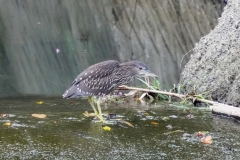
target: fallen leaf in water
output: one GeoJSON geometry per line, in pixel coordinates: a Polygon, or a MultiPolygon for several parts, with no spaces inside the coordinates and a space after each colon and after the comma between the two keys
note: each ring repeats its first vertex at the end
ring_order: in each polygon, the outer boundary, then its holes
{"type": "Polygon", "coordinates": [[[152,116],[148,116],[150,115],[146,116],[146,120],[147,119],[151,120],[155,118],[152,116]]]}
{"type": "Polygon", "coordinates": [[[202,132],[198,131],[200,132],[197,132],[197,136],[200,137],[202,137],[203,136],[202,132]]]}
{"type": "Polygon", "coordinates": [[[207,144],[212,144],[213,140],[212,142],[212,137],[211,136],[207,136],[201,139],[201,141],[202,143],[207,144]]]}
{"type": "Polygon", "coordinates": [[[121,121],[129,126],[134,128],[134,127],[130,122],[122,120],[124,121],[121,121]]]}
{"type": "Polygon", "coordinates": [[[170,134],[178,132],[181,132],[181,130],[177,130],[173,131],[165,133],[166,134],[170,134]]]}
{"type": "Polygon", "coordinates": [[[168,117],[173,118],[179,118],[175,115],[171,115],[168,117]]]}
{"type": "Polygon", "coordinates": [[[145,112],[145,115],[149,116],[150,114],[147,112],[145,112]]]}
{"type": "Polygon", "coordinates": [[[1,118],[8,117],[8,114],[1,114],[0,116],[1,118]]]}
{"type": "Polygon", "coordinates": [[[173,128],[172,125],[168,125],[166,126],[168,129],[172,129],[173,128]]]}
{"type": "Polygon", "coordinates": [[[156,125],[158,125],[160,123],[152,121],[151,124],[156,125]]]}
{"type": "Polygon", "coordinates": [[[44,114],[32,114],[33,117],[40,118],[46,118],[46,115],[44,114]]]}
{"type": "Polygon", "coordinates": [[[103,130],[108,131],[112,130],[111,129],[110,127],[106,126],[105,127],[104,125],[103,130]]]}
{"type": "Polygon", "coordinates": [[[191,137],[191,134],[185,133],[184,132],[183,137],[191,137]]]}
{"type": "Polygon", "coordinates": [[[10,126],[11,124],[11,122],[6,122],[2,125],[5,126],[10,126]]]}
{"type": "Polygon", "coordinates": [[[193,114],[188,114],[187,117],[191,119],[194,118],[195,118],[193,114]]]}
{"type": "Polygon", "coordinates": [[[168,120],[170,118],[166,116],[166,117],[161,118],[164,120],[168,120]]]}
{"type": "Polygon", "coordinates": [[[200,137],[204,136],[210,133],[207,131],[199,131],[198,133],[197,131],[197,136],[200,137]]]}
{"type": "Polygon", "coordinates": [[[39,101],[37,102],[35,103],[37,104],[43,104],[43,101],[39,101]]]}

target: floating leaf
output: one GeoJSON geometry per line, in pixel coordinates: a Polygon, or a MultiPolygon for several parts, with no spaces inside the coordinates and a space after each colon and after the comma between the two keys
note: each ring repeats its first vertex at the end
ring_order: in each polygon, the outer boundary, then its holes
{"type": "Polygon", "coordinates": [[[168,117],[173,118],[179,118],[175,115],[171,115],[168,117]]]}
{"type": "Polygon", "coordinates": [[[184,132],[183,137],[191,137],[191,134],[185,133],[184,132]]]}
{"type": "Polygon", "coordinates": [[[39,101],[37,102],[35,103],[37,104],[43,104],[43,101],[39,101]]]}
{"type": "Polygon", "coordinates": [[[170,134],[178,132],[181,132],[181,130],[177,130],[173,131],[165,133],[166,134],[170,134]]]}
{"type": "Polygon", "coordinates": [[[156,125],[158,125],[160,123],[152,121],[151,124],[156,125]]]}
{"type": "Polygon", "coordinates": [[[155,117],[151,116],[146,116],[146,119],[153,119],[155,117]]]}
{"type": "Polygon", "coordinates": [[[46,115],[44,114],[32,114],[33,117],[40,118],[46,118],[46,115]]]}
{"type": "Polygon", "coordinates": [[[10,126],[11,124],[11,122],[6,122],[2,125],[5,126],[10,126]]]}
{"type": "Polygon", "coordinates": [[[147,112],[145,112],[145,115],[149,116],[150,114],[147,112]]]}
{"type": "Polygon", "coordinates": [[[2,114],[1,113],[0,118],[8,117],[8,114],[2,114]]]}
{"type": "Polygon", "coordinates": [[[210,133],[207,131],[199,131],[198,133],[197,131],[197,136],[200,137],[204,136],[210,133]]]}
{"type": "Polygon", "coordinates": [[[172,129],[173,128],[172,125],[168,125],[166,126],[168,129],[172,129]]]}
{"type": "Polygon", "coordinates": [[[129,126],[134,128],[134,127],[130,122],[122,120],[124,121],[121,121],[129,126]]]}
{"type": "Polygon", "coordinates": [[[204,136],[203,135],[203,133],[199,131],[198,133],[197,131],[197,136],[200,137],[204,136]]]}
{"type": "Polygon", "coordinates": [[[164,120],[168,120],[170,118],[166,116],[166,117],[161,118],[164,120]]]}
{"type": "Polygon", "coordinates": [[[207,136],[201,139],[201,141],[202,143],[207,144],[212,144],[213,140],[212,142],[212,137],[211,136],[207,136]]]}
{"type": "Polygon", "coordinates": [[[112,130],[111,129],[110,127],[106,126],[105,127],[104,125],[103,130],[108,131],[112,130]]]}
{"type": "Polygon", "coordinates": [[[209,134],[209,131],[202,131],[203,136],[204,135],[209,134]]]}
{"type": "Polygon", "coordinates": [[[193,114],[188,114],[187,117],[191,119],[194,118],[195,118],[193,114]]]}

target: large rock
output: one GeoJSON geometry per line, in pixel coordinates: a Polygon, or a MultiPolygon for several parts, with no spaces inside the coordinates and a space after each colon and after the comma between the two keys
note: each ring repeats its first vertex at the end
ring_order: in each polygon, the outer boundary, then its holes
{"type": "Polygon", "coordinates": [[[187,64],[181,74],[180,79],[180,83],[184,85],[186,89],[185,92],[189,92],[195,87],[197,93],[202,93],[208,91],[211,93],[213,100],[224,103],[236,106],[240,106],[240,0],[229,0],[227,5],[224,10],[217,26],[207,35],[201,39],[194,49],[189,62],[187,64]]]}

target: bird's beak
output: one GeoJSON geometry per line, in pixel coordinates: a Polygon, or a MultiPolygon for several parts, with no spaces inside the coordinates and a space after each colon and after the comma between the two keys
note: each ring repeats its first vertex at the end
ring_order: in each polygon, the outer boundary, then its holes
{"type": "Polygon", "coordinates": [[[158,78],[158,76],[151,71],[149,70],[144,70],[144,76],[147,77],[151,77],[158,78]]]}

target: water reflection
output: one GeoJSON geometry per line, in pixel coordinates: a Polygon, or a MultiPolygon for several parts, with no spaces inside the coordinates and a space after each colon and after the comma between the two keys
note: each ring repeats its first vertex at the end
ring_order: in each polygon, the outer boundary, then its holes
{"type": "Polygon", "coordinates": [[[238,140],[240,137],[239,123],[227,118],[212,115],[209,111],[171,107],[167,103],[147,104],[142,105],[136,102],[121,104],[111,104],[103,111],[124,116],[124,119],[132,123],[134,128],[122,123],[115,125],[110,125],[111,131],[103,131],[102,124],[93,122],[92,117],[85,118],[83,113],[86,109],[91,113],[91,108],[86,100],[73,100],[69,101],[61,99],[47,98],[22,98],[20,99],[1,99],[0,112],[9,116],[0,118],[0,125],[1,129],[0,136],[0,155],[1,159],[198,159],[233,159],[239,156],[240,143],[238,140]],[[206,145],[200,143],[200,139],[194,133],[199,131],[208,131],[213,138],[213,145],[206,145]],[[31,116],[32,113],[44,113],[47,117],[43,119],[36,118],[31,116]],[[183,137],[184,132],[191,135],[187,138],[183,137]],[[35,104],[39,100],[43,101],[43,105],[35,104]],[[188,113],[193,113],[194,118],[189,118],[188,113]],[[11,122],[11,127],[3,124],[7,122],[11,122]],[[168,124],[172,126],[172,130],[167,128],[168,124]]]}

